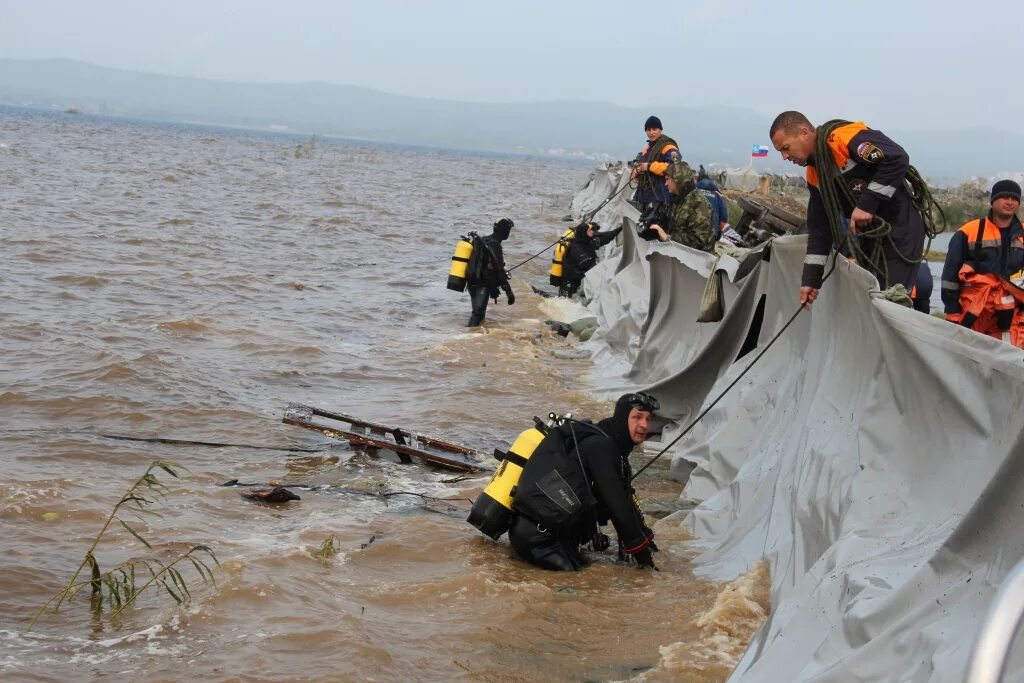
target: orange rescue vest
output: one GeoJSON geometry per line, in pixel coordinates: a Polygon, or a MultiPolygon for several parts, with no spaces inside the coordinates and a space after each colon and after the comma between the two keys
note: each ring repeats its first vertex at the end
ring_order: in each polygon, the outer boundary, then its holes
{"type": "Polygon", "coordinates": [[[965,315],[970,314],[976,317],[970,329],[1009,343],[1018,348],[1024,348],[1024,290],[996,274],[977,273],[970,264],[964,263],[959,272],[961,313],[947,314],[946,319],[960,325],[965,315]]]}
{"type": "MultiPolygon", "coordinates": [[[[854,136],[867,128],[863,121],[851,123],[838,127],[832,131],[827,139],[827,143],[834,161],[841,172],[845,172],[854,166],[855,162],[850,157],[848,146],[854,136]]],[[[806,179],[808,184],[815,187],[819,187],[819,175],[815,167],[808,165],[806,169],[806,179]]]]}

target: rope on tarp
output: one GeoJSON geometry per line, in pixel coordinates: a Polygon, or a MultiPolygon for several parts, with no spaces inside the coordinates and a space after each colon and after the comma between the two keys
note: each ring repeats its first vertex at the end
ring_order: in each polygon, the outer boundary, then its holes
{"type": "MultiPolygon", "coordinates": [[[[806,307],[801,304],[797,309],[753,359],[723,391],[678,435],[632,476],[630,482],[634,480],[695,427],[697,423],[729,393],[746,374],[767,352],[789,327],[806,307]]],[[[822,285],[833,273],[837,263],[837,253],[833,251],[831,258],[831,265],[822,280],[822,285]]]]}

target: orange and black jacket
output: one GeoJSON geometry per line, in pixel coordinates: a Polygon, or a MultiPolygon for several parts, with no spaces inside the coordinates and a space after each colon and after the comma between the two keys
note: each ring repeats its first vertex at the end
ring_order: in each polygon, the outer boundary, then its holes
{"type": "Polygon", "coordinates": [[[967,263],[978,273],[999,275],[1006,278],[1024,269],[1024,227],[1015,215],[1007,228],[1000,228],[992,221],[990,212],[989,217],[971,221],[960,227],[950,240],[941,279],[941,294],[946,314],[961,313],[960,292],[961,285],[959,274],[962,266],[967,263]]]}
{"type": "MultiPolygon", "coordinates": [[[[888,222],[893,227],[892,240],[906,258],[920,258],[920,253],[912,254],[910,231],[920,233],[924,228],[922,219],[905,187],[904,181],[909,165],[909,158],[904,149],[879,131],[870,129],[861,121],[837,127],[828,138],[832,159],[824,161],[836,165],[856,200],[855,206],[842,206],[845,215],[840,219],[847,226],[853,208],[859,208],[888,222]]],[[[810,193],[808,205],[808,246],[803,269],[802,286],[820,288],[829,252],[833,247],[833,236],[829,227],[824,205],[819,189],[818,160],[811,158],[806,169],[806,178],[810,193]]]]}
{"type": "Polygon", "coordinates": [[[640,155],[641,161],[649,164],[649,170],[638,176],[638,186],[636,198],[641,207],[645,207],[654,202],[666,203],[671,199],[664,181],[664,175],[669,166],[675,161],[681,159],[677,143],[671,138],[663,134],[659,138],[645,146],[640,155]]]}

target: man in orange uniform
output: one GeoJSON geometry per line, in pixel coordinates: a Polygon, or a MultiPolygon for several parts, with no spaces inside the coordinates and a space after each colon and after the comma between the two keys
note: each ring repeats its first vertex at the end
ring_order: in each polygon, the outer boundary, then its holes
{"type": "Polygon", "coordinates": [[[658,203],[667,204],[670,200],[669,194],[664,182],[665,172],[673,162],[681,159],[677,143],[671,138],[663,134],[662,123],[657,116],[649,116],[645,123],[645,131],[648,143],[637,157],[637,161],[633,167],[631,177],[638,182],[634,203],[643,214],[649,211],[658,203]]]}
{"type": "Polygon", "coordinates": [[[1024,280],[1024,228],[1016,215],[1021,199],[1021,186],[1012,180],[1000,180],[993,185],[990,198],[990,211],[986,217],[971,221],[960,227],[950,241],[942,274],[941,293],[947,320],[1011,343],[1019,348],[1024,347],[1024,290],[1019,289],[1024,280]]]}
{"type": "Polygon", "coordinates": [[[858,230],[866,229],[876,216],[891,224],[891,242],[886,240],[883,247],[884,264],[860,263],[876,275],[883,289],[901,283],[909,292],[914,285],[925,240],[924,220],[906,189],[904,180],[909,167],[909,158],[905,150],[879,131],[868,128],[863,122],[847,123],[834,129],[827,139],[830,159],[815,159],[816,129],[802,113],[788,110],[777,117],[770,128],[771,141],[784,159],[806,168],[806,178],[810,194],[808,204],[808,245],[804,263],[800,296],[801,303],[809,306],[816,298],[822,282],[825,266],[834,241],[819,184],[819,174],[826,164],[834,164],[856,201],[855,205],[839,207],[848,220],[850,234],[856,237],[858,230]]]}

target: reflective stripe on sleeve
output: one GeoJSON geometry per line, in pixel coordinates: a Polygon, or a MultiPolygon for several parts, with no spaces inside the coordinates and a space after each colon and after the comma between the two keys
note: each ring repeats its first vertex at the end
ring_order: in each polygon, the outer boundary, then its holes
{"type": "Polygon", "coordinates": [[[953,282],[944,280],[941,283],[941,288],[948,290],[960,290],[960,281],[953,282]]]}
{"type": "Polygon", "coordinates": [[[896,188],[886,185],[882,185],[871,181],[867,187],[868,191],[884,196],[888,198],[892,198],[896,188]]]}
{"type": "Polygon", "coordinates": [[[823,266],[827,264],[828,255],[817,255],[807,254],[803,262],[806,265],[810,265],[823,266]]]}

